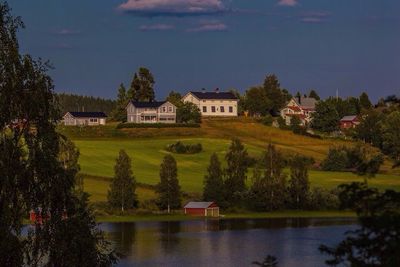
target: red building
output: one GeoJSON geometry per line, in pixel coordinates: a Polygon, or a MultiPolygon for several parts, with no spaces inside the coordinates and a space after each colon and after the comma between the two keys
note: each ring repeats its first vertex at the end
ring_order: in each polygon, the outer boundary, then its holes
{"type": "Polygon", "coordinates": [[[219,217],[219,209],[218,205],[214,202],[188,202],[184,207],[184,213],[189,215],[198,216],[202,216],[209,217],[207,216],[214,217],[219,217]]]}
{"type": "Polygon", "coordinates": [[[357,116],[355,115],[351,116],[347,116],[343,117],[340,121],[340,128],[343,130],[354,128],[360,123],[357,116]]]}

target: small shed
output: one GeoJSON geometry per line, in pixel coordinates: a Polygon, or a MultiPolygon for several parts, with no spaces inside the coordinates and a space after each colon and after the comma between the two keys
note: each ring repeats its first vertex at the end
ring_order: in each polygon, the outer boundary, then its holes
{"type": "Polygon", "coordinates": [[[196,216],[213,217],[219,217],[219,209],[218,205],[214,202],[188,202],[184,207],[184,213],[190,215],[196,216]]]}

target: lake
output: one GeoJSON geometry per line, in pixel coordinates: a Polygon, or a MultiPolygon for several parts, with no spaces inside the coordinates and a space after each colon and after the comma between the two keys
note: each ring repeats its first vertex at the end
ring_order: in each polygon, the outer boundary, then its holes
{"type": "Polygon", "coordinates": [[[107,238],[113,243],[118,252],[124,255],[117,266],[252,266],[253,260],[262,261],[267,254],[277,256],[280,266],[292,266],[301,267],[324,266],[325,255],[321,255],[318,249],[320,244],[334,245],[342,240],[345,232],[356,228],[354,219],[312,219],[300,218],[298,219],[209,219],[188,221],[116,223],[102,223],[101,227],[106,233],[107,238]]]}

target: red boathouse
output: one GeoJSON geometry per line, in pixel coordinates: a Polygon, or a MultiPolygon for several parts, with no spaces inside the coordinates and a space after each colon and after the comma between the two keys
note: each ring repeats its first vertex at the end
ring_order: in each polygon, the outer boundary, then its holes
{"type": "Polygon", "coordinates": [[[184,207],[184,213],[190,215],[196,216],[215,217],[219,217],[219,209],[218,205],[214,202],[188,202],[184,207]]]}

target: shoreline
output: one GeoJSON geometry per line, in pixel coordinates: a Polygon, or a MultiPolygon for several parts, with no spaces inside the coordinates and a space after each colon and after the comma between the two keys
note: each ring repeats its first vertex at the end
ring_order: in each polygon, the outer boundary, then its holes
{"type": "Polygon", "coordinates": [[[356,213],[349,211],[279,211],[280,212],[244,213],[230,213],[224,214],[217,218],[197,216],[192,216],[181,214],[157,214],[135,215],[120,215],[96,216],[96,222],[101,223],[115,223],[138,222],[149,222],[172,221],[188,221],[193,220],[216,219],[222,220],[233,219],[294,219],[298,218],[311,219],[357,219],[356,213]]]}

